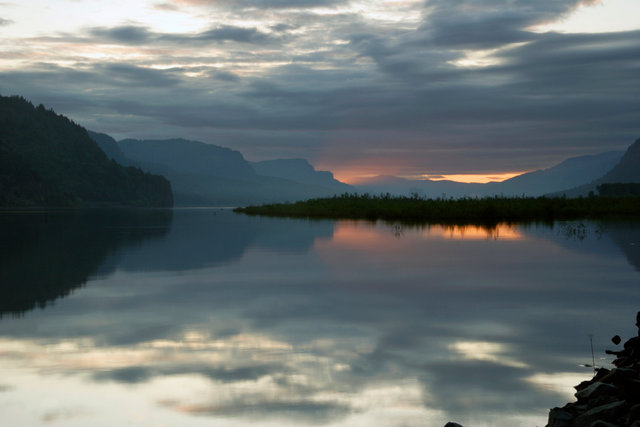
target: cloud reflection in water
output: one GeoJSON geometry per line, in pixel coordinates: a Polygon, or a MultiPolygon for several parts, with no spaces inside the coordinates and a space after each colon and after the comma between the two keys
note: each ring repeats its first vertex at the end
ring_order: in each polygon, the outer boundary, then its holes
{"type": "MultiPolygon", "coordinates": [[[[469,425],[532,425],[545,423],[547,408],[564,403],[577,379],[590,377],[579,365],[590,358],[587,333],[594,333],[597,354],[602,354],[612,334],[630,335],[629,321],[637,309],[637,273],[620,250],[620,233],[608,235],[609,226],[580,240],[569,240],[555,226],[504,226],[494,229],[443,227],[399,227],[380,223],[283,220],[244,217],[225,212],[174,212],[169,232],[136,246],[122,246],[105,259],[101,274],[55,306],[0,320],[0,358],[3,368],[2,421],[37,425],[52,421],[48,414],[79,414],[55,419],[57,423],[104,425],[128,422],[153,426],[160,418],[168,425],[269,425],[273,424],[372,425],[442,425],[450,419],[469,425]],[[59,402],[44,409],[38,400],[45,392],[57,396],[59,402]],[[28,407],[41,416],[30,420],[19,410],[28,407]],[[234,255],[225,254],[226,245],[234,255]]],[[[627,226],[627,239],[636,237],[638,227],[627,226]]]]}

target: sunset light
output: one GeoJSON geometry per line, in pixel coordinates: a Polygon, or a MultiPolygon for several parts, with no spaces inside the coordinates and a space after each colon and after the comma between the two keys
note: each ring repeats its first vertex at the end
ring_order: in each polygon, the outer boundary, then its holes
{"type": "Polygon", "coordinates": [[[447,180],[466,183],[479,183],[500,182],[525,173],[526,172],[518,172],[516,173],[503,173],[481,174],[462,174],[426,175],[422,175],[421,178],[428,179],[436,181],[447,180]]]}
{"type": "Polygon", "coordinates": [[[310,427],[488,427],[592,425],[627,426],[638,422],[638,387],[640,376],[640,343],[635,326],[640,289],[640,0],[0,0],[0,426],[53,427],[310,427]]]}

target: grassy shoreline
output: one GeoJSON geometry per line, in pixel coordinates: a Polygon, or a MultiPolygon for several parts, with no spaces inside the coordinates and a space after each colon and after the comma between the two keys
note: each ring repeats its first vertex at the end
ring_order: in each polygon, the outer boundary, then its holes
{"type": "Polygon", "coordinates": [[[508,221],[546,221],[580,219],[640,219],[640,197],[594,197],[570,199],[564,198],[534,197],[502,197],[447,199],[425,199],[413,197],[382,195],[378,196],[353,194],[344,194],[328,198],[313,199],[291,203],[281,203],[235,208],[235,212],[253,215],[302,218],[353,219],[408,221],[414,222],[421,221],[494,223],[508,221]]]}

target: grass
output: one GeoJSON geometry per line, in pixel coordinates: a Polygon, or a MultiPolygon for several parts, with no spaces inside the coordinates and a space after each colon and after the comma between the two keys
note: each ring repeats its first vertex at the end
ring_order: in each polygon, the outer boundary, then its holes
{"type": "Polygon", "coordinates": [[[580,219],[631,218],[640,219],[640,197],[593,197],[569,199],[565,198],[533,197],[503,197],[444,199],[425,199],[415,196],[410,197],[402,196],[358,194],[344,194],[328,198],[321,198],[291,203],[283,203],[235,208],[236,212],[253,215],[305,218],[360,219],[418,222],[429,222],[434,221],[456,223],[463,222],[486,223],[496,223],[506,221],[546,221],[580,219]]]}

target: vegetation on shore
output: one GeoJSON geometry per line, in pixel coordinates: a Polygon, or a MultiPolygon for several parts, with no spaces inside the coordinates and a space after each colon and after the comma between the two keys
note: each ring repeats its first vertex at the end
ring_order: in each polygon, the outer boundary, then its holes
{"type": "Polygon", "coordinates": [[[640,197],[593,197],[569,199],[565,198],[531,197],[512,198],[506,197],[448,199],[424,199],[416,196],[410,197],[402,196],[358,194],[343,194],[343,195],[297,202],[235,208],[235,211],[251,215],[315,218],[389,220],[414,222],[422,221],[495,223],[505,221],[546,221],[576,219],[625,218],[633,217],[640,218],[640,197]]]}

